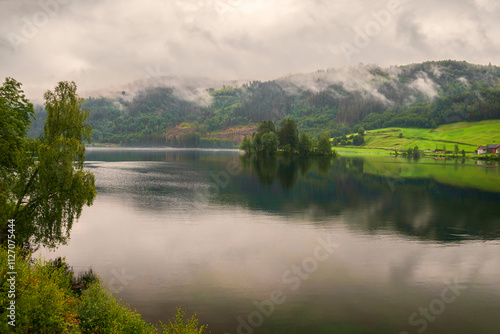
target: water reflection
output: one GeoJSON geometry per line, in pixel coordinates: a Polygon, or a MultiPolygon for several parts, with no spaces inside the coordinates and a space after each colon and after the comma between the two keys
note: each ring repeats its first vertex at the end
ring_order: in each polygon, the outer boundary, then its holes
{"type": "Polygon", "coordinates": [[[498,168],[479,170],[474,166],[443,165],[432,163],[407,164],[406,159],[395,160],[387,157],[383,162],[360,158],[316,158],[284,157],[247,158],[234,151],[205,151],[201,150],[181,151],[116,151],[98,150],[89,152],[89,166],[100,181],[97,185],[100,194],[114,193],[142,210],[154,210],[160,213],[168,211],[173,206],[191,213],[199,207],[200,196],[211,205],[235,206],[282,215],[301,220],[307,213],[308,219],[327,226],[338,217],[348,218],[350,228],[368,233],[395,233],[425,240],[436,240],[445,242],[472,239],[492,240],[500,237],[500,221],[497,207],[500,200],[500,182],[497,192],[458,186],[441,181],[436,175],[443,174],[463,179],[479,180],[486,175],[493,185],[500,175],[498,168]],[[228,173],[228,164],[242,167],[236,172],[228,173]],[[216,192],[206,192],[211,185],[215,186],[216,192]],[[213,176],[226,174],[222,181],[213,176]],[[431,176],[424,175],[427,169],[433,172],[431,176]]]}
{"type": "Polygon", "coordinates": [[[293,158],[282,158],[252,159],[241,158],[245,173],[235,177],[230,187],[224,190],[225,196],[220,196],[216,199],[223,203],[244,204],[253,210],[263,210],[293,216],[297,211],[309,213],[311,219],[327,225],[333,217],[349,217],[350,228],[363,230],[371,233],[391,231],[425,240],[456,241],[473,238],[484,239],[494,239],[500,237],[500,223],[496,207],[500,199],[500,194],[444,184],[431,178],[412,178],[390,177],[365,173],[365,159],[353,158],[340,158],[333,160],[320,160],[293,158]],[[248,181],[257,176],[259,182],[248,181]]]}
{"type": "Polygon", "coordinates": [[[315,165],[322,176],[326,176],[334,159],[330,157],[297,157],[291,156],[279,157],[273,156],[253,157],[241,156],[240,161],[245,172],[254,173],[258,178],[261,185],[268,187],[272,186],[276,178],[283,189],[292,189],[295,185],[297,181],[299,173],[303,178],[315,165]]]}

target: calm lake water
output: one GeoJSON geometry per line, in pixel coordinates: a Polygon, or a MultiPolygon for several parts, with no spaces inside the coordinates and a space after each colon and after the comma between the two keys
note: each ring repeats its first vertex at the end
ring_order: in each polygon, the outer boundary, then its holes
{"type": "Polygon", "coordinates": [[[74,225],[69,243],[51,252],[41,251],[48,259],[63,255],[77,272],[92,267],[117,295],[151,322],[166,321],[174,316],[176,307],[181,306],[189,314],[196,312],[202,324],[207,324],[213,333],[499,333],[500,326],[500,167],[448,161],[421,160],[413,163],[400,158],[341,157],[334,160],[278,158],[255,161],[241,158],[238,151],[122,149],[89,149],[86,167],[95,174],[98,195],[93,206],[85,208],[79,222],[74,225]]]}

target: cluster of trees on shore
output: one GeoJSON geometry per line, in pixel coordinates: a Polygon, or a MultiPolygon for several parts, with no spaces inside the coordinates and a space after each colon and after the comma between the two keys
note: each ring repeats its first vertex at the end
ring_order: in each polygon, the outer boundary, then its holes
{"type": "MultiPolygon", "coordinates": [[[[409,158],[418,159],[423,156],[426,155],[419,149],[418,145],[414,147],[410,147],[404,151],[400,152],[396,151],[394,152],[395,156],[401,155],[401,156],[409,158]]],[[[460,150],[458,144],[455,144],[454,149],[453,151],[448,151],[445,144],[442,149],[436,149],[435,153],[447,155],[450,154],[454,158],[456,158],[460,156],[465,159],[466,154],[464,149],[460,150]]]]}
{"type": "Polygon", "coordinates": [[[332,142],[333,146],[339,146],[352,145],[359,146],[363,144],[364,144],[365,140],[364,138],[365,130],[363,127],[358,128],[358,129],[356,134],[352,134],[349,136],[344,135],[332,138],[332,142]]]}
{"type": "MultiPolygon", "coordinates": [[[[404,156],[404,157],[411,158],[418,160],[421,156],[421,153],[417,145],[413,148],[409,148],[405,151],[400,154],[404,156]]],[[[398,153],[396,150],[396,155],[397,157],[398,153]]]]}
{"type": "Polygon", "coordinates": [[[252,138],[248,138],[245,136],[239,148],[244,151],[246,155],[273,155],[279,150],[288,155],[297,155],[306,156],[310,155],[335,156],[336,152],[332,150],[330,139],[328,134],[323,134],[318,140],[309,138],[307,134],[302,132],[299,137],[299,132],[296,123],[293,119],[284,119],[279,129],[277,129],[273,121],[262,121],[259,125],[257,132],[253,133],[252,138]]]}

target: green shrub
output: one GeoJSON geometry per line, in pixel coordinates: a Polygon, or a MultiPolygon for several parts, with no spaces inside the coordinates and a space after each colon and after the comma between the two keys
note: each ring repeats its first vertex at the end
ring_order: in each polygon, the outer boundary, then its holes
{"type": "Polygon", "coordinates": [[[88,289],[83,292],[80,303],[78,307],[78,318],[80,322],[80,327],[83,333],[156,333],[156,328],[152,325],[148,324],[142,320],[141,316],[115,299],[112,294],[103,289],[100,282],[98,281],[91,284],[88,289]]]}
{"type": "MultiPolygon", "coordinates": [[[[77,300],[71,290],[71,276],[61,267],[57,268],[39,258],[32,263],[21,257],[20,251],[16,251],[16,307],[16,332],[23,333],[47,333],[78,332],[78,323],[76,310],[77,300]]],[[[0,246],[1,275],[0,280],[0,311],[1,315],[0,332],[6,332],[13,328],[6,323],[7,305],[10,301],[7,292],[9,288],[7,262],[7,250],[0,246]]]]}
{"type": "MultiPolygon", "coordinates": [[[[16,274],[16,323],[15,332],[20,333],[127,333],[156,333],[157,329],[154,325],[146,323],[140,315],[114,298],[112,294],[106,291],[97,276],[93,274],[91,270],[83,273],[76,277],[64,259],[59,258],[50,262],[40,259],[32,260],[18,249],[16,253],[15,270],[16,274]]],[[[8,295],[10,287],[8,261],[8,252],[4,247],[0,247],[0,333],[8,333],[14,329],[7,322],[7,308],[10,303],[8,295]]],[[[161,324],[164,333],[195,334],[206,334],[206,326],[199,327],[198,321],[194,315],[184,322],[184,312],[178,309],[176,319],[168,325],[161,324]]]]}
{"type": "Polygon", "coordinates": [[[65,261],[65,259],[59,257],[51,261],[50,260],[51,265],[58,268],[62,268],[65,273],[69,275],[71,279],[70,278],[71,289],[76,296],[81,296],[82,292],[87,289],[90,285],[98,280],[98,276],[93,272],[92,268],[79,274],[75,276],[73,269],[65,261]]]}
{"type": "Polygon", "coordinates": [[[209,333],[205,325],[200,327],[196,314],[192,315],[190,319],[184,320],[185,312],[180,309],[182,308],[177,308],[177,313],[174,322],[170,321],[168,325],[161,323],[161,325],[164,334],[202,334],[209,333]]]}

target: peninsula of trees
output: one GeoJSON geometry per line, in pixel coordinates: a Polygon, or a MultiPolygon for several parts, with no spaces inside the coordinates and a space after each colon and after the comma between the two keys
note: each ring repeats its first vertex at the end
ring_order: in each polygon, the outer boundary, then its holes
{"type": "Polygon", "coordinates": [[[330,139],[328,134],[323,134],[319,140],[313,139],[311,140],[307,134],[303,132],[299,137],[299,132],[296,124],[293,119],[284,119],[281,124],[281,128],[277,129],[273,121],[262,121],[258,127],[258,131],[253,133],[251,138],[244,137],[240,145],[240,149],[244,151],[246,155],[255,155],[259,156],[266,155],[272,155],[279,151],[287,155],[296,155],[307,156],[311,155],[330,156],[335,156],[336,152],[332,150],[330,139]]]}

